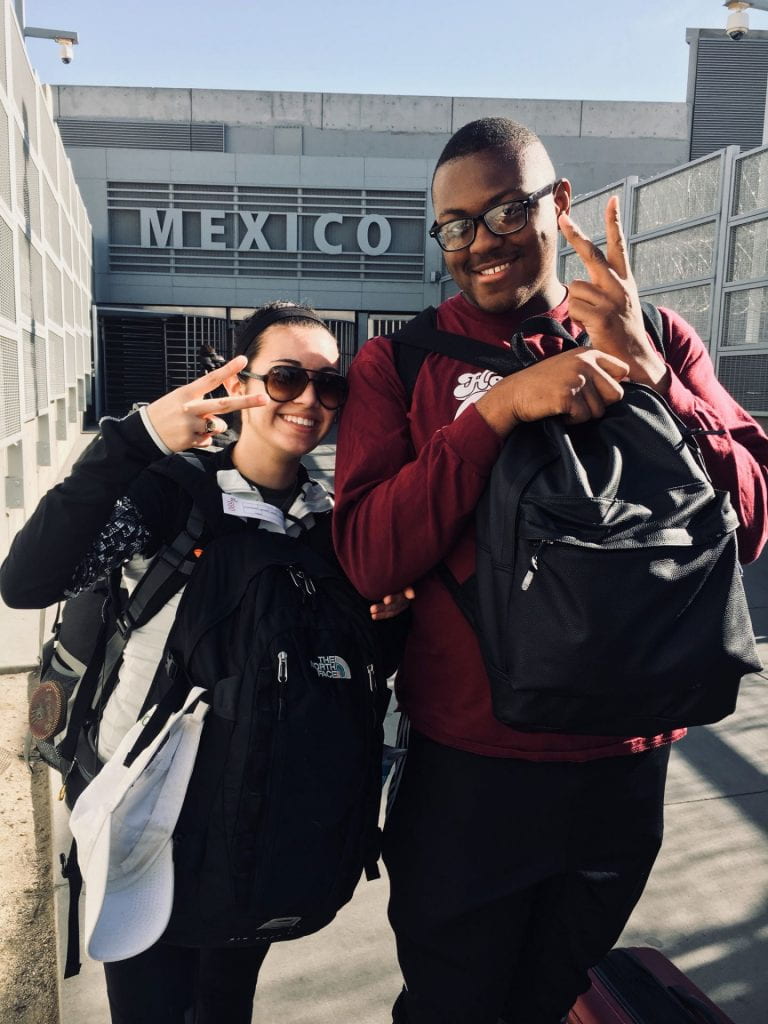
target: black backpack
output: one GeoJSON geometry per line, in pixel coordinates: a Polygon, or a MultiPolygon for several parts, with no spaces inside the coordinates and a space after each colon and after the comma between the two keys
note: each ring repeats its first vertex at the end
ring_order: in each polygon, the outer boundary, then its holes
{"type": "Polygon", "coordinates": [[[351,896],[364,868],[369,877],[377,877],[383,721],[389,695],[366,605],[330,560],[304,540],[249,526],[221,513],[221,491],[174,458],[156,465],[192,492],[211,532],[184,592],[144,710],[156,706],[126,763],[139,753],[193,686],[205,687],[210,704],[194,769],[174,836],[175,893],[173,914],[164,941],[191,946],[242,946],[301,936],[322,928],[351,896]]]}
{"type": "MultiPolygon", "coordinates": [[[[760,668],[741,580],[735,537],[738,522],[727,493],[713,489],[694,435],[651,388],[627,382],[623,400],[609,407],[602,418],[571,427],[558,417],[516,427],[506,442],[476,513],[477,561],[475,576],[460,586],[443,564],[438,571],[478,634],[491,686],[494,715],[517,729],[600,735],[651,735],[677,727],[716,722],[733,711],[741,677],[760,668]]],[[[552,318],[532,317],[505,350],[435,329],[434,310],[427,310],[391,339],[399,345],[438,352],[506,376],[536,361],[522,333],[562,337],[566,348],[580,345],[552,318]]],[[[663,351],[657,310],[650,323],[645,323],[663,351]]],[[[411,367],[424,357],[409,357],[411,367]]]]}

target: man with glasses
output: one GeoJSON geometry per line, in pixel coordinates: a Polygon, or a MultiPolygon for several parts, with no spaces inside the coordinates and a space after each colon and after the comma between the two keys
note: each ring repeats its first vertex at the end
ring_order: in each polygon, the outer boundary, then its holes
{"type": "Polygon", "coordinates": [[[498,454],[519,423],[561,414],[571,423],[590,421],[622,397],[621,381],[627,377],[658,390],[689,427],[710,431],[701,442],[715,486],[729,490],[740,519],[741,560],[756,558],[766,534],[768,438],[719,385],[701,339],[678,315],[663,310],[668,356],[664,360],[646,335],[614,199],[606,208],[607,253],[604,257],[569,219],[570,184],[557,177],[542,142],[525,127],[504,119],[483,119],[458,130],[438,160],[433,182],[435,222],[430,231],[460,292],[437,308],[437,328],[502,347],[531,315],[549,314],[576,337],[586,328],[591,344],[563,352],[559,338],[528,335],[528,344],[541,361],[504,379],[437,353],[427,354],[409,398],[386,337],[369,341],[353,364],[337,450],[335,534],[339,558],[358,590],[373,597],[415,584],[412,627],[397,686],[406,756],[394,781],[383,850],[391,881],[390,915],[406,986],[395,1003],[393,1021],[402,1024],[559,1024],[588,983],[587,970],[615,944],[647,880],[661,841],[665,777],[670,743],[684,735],[681,729],[650,738],[520,732],[495,720],[478,640],[435,570],[443,562],[461,583],[475,571],[473,515],[498,454]],[[557,227],[580,254],[589,278],[565,286],[557,279],[557,227]]]}

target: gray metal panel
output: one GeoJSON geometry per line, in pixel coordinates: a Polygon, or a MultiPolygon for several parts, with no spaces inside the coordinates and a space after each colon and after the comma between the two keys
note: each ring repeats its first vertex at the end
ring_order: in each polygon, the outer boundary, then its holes
{"type": "Polygon", "coordinates": [[[733,144],[747,150],[759,146],[762,141],[766,94],[766,77],[768,73],[768,39],[751,37],[735,42],[724,36],[716,38],[699,37],[698,41],[696,75],[693,101],[690,158],[694,159],[733,144]]]}
{"type": "Polygon", "coordinates": [[[0,438],[12,437],[21,431],[20,385],[18,358],[18,344],[16,340],[0,335],[0,438]]]}
{"type": "Polygon", "coordinates": [[[65,146],[200,151],[224,152],[224,125],[180,122],[145,121],[122,119],[109,120],[105,119],[59,118],[57,122],[65,146]]]}
{"type": "Polygon", "coordinates": [[[0,315],[12,321],[16,319],[15,281],[17,269],[14,264],[13,251],[13,232],[11,228],[1,216],[0,219],[0,267],[2,271],[0,275],[0,315]]]}
{"type": "Polygon", "coordinates": [[[756,354],[745,354],[721,355],[718,362],[718,376],[722,384],[743,407],[754,414],[764,415],[768,413],[768,353],[756,354]]]}
{"type": "Polygon", "coordinates": [[[10,128],[9,119],[4,108],[0,104],[0,197],[10,209],[13,205],[11,187],[10,164],[10,128]]]}

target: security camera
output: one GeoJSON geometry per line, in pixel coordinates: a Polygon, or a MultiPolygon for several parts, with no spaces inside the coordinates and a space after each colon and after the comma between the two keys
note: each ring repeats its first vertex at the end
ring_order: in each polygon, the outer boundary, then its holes
{"type": "Polygon", "coordinates": [[[56,40],[59,45],[59,53],[62,63],[67,64],[71,64],[73,57],[73,43],[71,39],[60,39],[56,40]]]}
{"type": "Polygon", "coordinates": [[[728,7],[728,19],[725,25],[725,35],[734,40],[743,39],[746,34],[750,31],[750,16],[745,10],[753,5],[747,0],[725,0],[724,7],[728,7]]]}

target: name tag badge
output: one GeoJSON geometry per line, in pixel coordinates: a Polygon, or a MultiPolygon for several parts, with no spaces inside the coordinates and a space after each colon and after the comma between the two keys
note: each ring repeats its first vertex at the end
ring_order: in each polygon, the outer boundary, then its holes
{"type": "Polygon", "coordinates": [[[284,529],[285,525],[285,519],[281,510],[270,504],[258,501],[246,500],[231,494],[224,493],[222,497],[223,503],[223,509],[226,514],[247,518],[252,518],[270,522],[284,529]]]}

